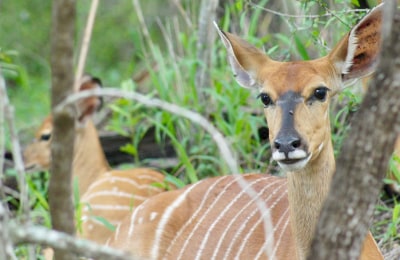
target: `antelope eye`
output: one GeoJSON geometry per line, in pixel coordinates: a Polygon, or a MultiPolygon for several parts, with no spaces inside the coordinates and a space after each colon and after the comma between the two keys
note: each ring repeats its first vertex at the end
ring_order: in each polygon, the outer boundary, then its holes
{"type": "Polygon", "coordinates": [[[317,99],[315,100],[323,101],[325,100],[329,89],[325,87],[319,87],[315,89],[313,94],[313,98],[317,99]]]}
{"type": "Polygon", "coordinates": [[[51,134],[49,133],[47,134],[42,134],[40,137],[40,141],[47,141],[51,138],[51,134]]]}
{"type": "Polygon", "coordinates": [[[258,97],[260,98],[265,107],[266,107],[273,104],[273,102],[269,95],[265,93],[260,93],[258,97]]]}

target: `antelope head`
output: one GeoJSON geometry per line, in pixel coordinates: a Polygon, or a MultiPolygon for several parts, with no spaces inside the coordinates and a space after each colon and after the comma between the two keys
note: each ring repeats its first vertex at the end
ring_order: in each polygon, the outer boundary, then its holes
{"type": "MultiPolygon", "coordinates": [[[[50,168],[51,158],[51,154],[50,147],[53,128],[53,124],[51,114],[44,119],[44,120],[35,135],[33,142],[28,145],[24,150],[24,159],[25,169],[28,171],[48,170],[50,168]]],[[[78,114],[77,119],[78,126],[87,127],[87,121],[101,105],[102,101],[97,97],[89,97],[78,102],[77,105],[78,114]]],[[[75,92],[100,87],[101,85],[101,80],[86,75],[81,79],[80,88],[75,92]]]]}
{"type": "Polygon", "coordinates": [[[263,105],[269,129],[269,137],[272,149],[272,157],[284,171],[297,171],[306,167],[308,163],[317,160],[326,147],[331,146],[331,139],[329,115],[329,104],[332,97],[346,83],[372,73],[377,62],[380,40],[381,8],[380,6],[362,19],[336,46],[327,56],[315,60],[284,62],[274,61],[258,49],[235,35],[222,31],[217,27],[218,33],[228,53],[228,59],[237,82],[242,86],[248,88],[257,88],[260,92],[259,97],[263,105]]]}

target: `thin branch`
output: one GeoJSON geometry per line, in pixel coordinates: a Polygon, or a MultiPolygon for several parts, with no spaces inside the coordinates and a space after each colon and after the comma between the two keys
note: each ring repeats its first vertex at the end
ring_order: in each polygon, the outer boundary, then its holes
{"type": "Polygon", "coordinates": [[[79,57],[79,59],[76,72],[74,85],[74,89],[78,89],[79,80],[82,78],[83,72],[85,65],[88,51],[89,47],[95,19],[98,6],[99,0],[92,0],[92,2],[87,20],[86,26],[83,38],[80,52],[79,57]]]}
{"type": "MultiPolygon", "coordinates": [[[[7,226],[9,219],[9,211],[7,207],[3,205],[4,201],[0,201],[0,258],[3,259],[16,259],[16,258],[13,252],[12,242],[10,241],[7,226]]],[[[5,118],[4,113],[5,115],[9,103],[4,79],[0,70],[0,98],[2,99],[0,103],[1,104],[0,111],[0,129],[1,139],[0,146],[1,158],[2,156],[0,167],[3,167],[4,149],[5,145],[3,140],[4,134],[4,126],[5,118]]],[[[1,168],[0,173],[0,192],[3,199],[5,195],[2,182],[3,176],[3,172],[1,168]]]]}
{"type": "MultiPolygon", "coordinates": [[[[13,158],[14,164],[14,168],[17,172],[19,193],[20,205],[22,212],[22,220],[28,224],[30,220],[30,208],[29,201],[28,188],[25,176],[24,165],[22,157],[22,150],[19,142],[18,135],[15,123],[14,116],[14,107],[11,105],[7,93],[5,80],[0,72],[0,93],[3,100],[2,101],[3,107],[1,108],[4,113],[4,118],[6,122],[7,120],[11,141],[13,158]]],[[[28,250],[30,259],[34,259],[34,252],[33,247],[28,247],[28,250]]],[[[4,189],[1,189],[1,195],[4,196],[4,189]]],[[[2,152],[1,156],[3,157],[4,153],[2,152]]],[[[3,167],[3,164],[0,165],[3,167]]]]}
{"type": "Polygon", "coordinates": [[[136,260],[131,255],[122,251],[113,249],[109,247],[99,245],[91,241],[80,239],[58,231],[52,230],[39,226],[25,225],[21,225],[15,222],[10,222],[8,225],[8,233],[14,244],[21,244],[28,243],[45,245],[58,250],[68,251],[76,255],[102,260],[110,259],[117,260],[136,260]]]}
{"type": "Polygon", "coordinates": [[[230,146],[225,140],[222,134],[205,118],[201,115],[195,112],[179,106],[154,98],[150,98],[139,93],[130,91],[125,91],[109,88],[102,88],[104,89],[87,90],[76,93],[69,96],[55,108],[55,111],[62,111],[65,107],[73,104],[78,100],[92,96],[106,96],[118,98],[124,98],[134,100],[148,107],[159,108],[185,118],[199,125],[209,133],[216,143],[219,149],[221,155],[232,173],[239,173],[240,171],[237,162],[230,146]]]}
{"type": "Polygon", "coordinates": [[[3,183],[4,178],[3,174],[3,170],[5,161],[4,162],[5,148],[5,115],[4,115],[6,108],[6,101],[7,97],[5,83],[5,82],[0,69],[0,157],[0,189],[0,198],[3,199],[5,198],[5,193],[3,183]]]}

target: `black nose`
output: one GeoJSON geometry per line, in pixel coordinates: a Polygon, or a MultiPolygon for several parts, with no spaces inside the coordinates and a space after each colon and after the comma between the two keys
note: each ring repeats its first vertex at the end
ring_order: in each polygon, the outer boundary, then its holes
{"type": "Polygon", "coordinates": [[[290,136],[286,136],[288,137],[277,138],[274,142],[274,147],[280,152],[284,153],[286,156],[287,157],[289,152],[293,151],[301,146],[301,139],[298,137],[290,136]]]}

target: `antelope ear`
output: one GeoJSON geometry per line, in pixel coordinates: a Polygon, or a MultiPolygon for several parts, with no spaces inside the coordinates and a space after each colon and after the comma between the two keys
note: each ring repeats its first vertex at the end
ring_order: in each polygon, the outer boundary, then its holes
{"type": "Polygon", "coordinates": [[[383,4],[381,4],[373,9],[352,28],[350,32],[341,40],[328,56],[342,76],[343,83],[345,83],[351,80],[360,78],[368,75],[375,71],[378,60],[381,42],[381,31],[383,4]]]}
{"type": "MultiPolygon", "coordinates": [[[[77,103],[78,113],[79,114],[78,119],[79,122],[83,123],[98,110],[101,106],[103,102],[101,98],[96,96],[92,96],[81,100],[77,103]]],[[[79,91],[82,91],[92,89],[101,88],[102,85],[100,79],[87,75],[86,75],[82,77],[79,87],[79,91]]]]}
{"type": "Polygon", "coordinates": [[[262,67],[269,59],[265,54],[255,47],[247,42],[243,40],[235,35],[222,31],[214,21],[214,24],[221,39],[228,53],[228,59],[237,82],[243,87],[248,88],[254,87],[258,85],[257,75],[262,67]]]}

